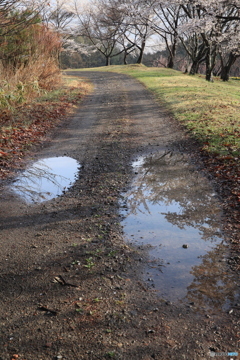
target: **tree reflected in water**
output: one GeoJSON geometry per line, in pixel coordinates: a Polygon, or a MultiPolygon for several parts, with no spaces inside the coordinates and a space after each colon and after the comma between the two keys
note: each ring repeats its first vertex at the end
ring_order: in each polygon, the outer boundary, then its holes
{"type": "Polygon", "coordinates": [[[129,210],[123,222],[125,233],[133,243],[153,246],[148,250],[150,259],[144,277],[148,282],[149,277],[154,280],[151,283],[160,296],[172,301],[180,300],[192,302],[197,309],[203,308],[212,309],[225,309],[233,306],[237,298],[237,287],[235,277],[227,267],[224,255],[228,252],[219,228],[220,220],[220,210],[217,200],[206,179],[201,176],[186,160],[184,156],[178,153],[165,152],[163,153],[140,158],[132,164],[136,175],[129,191],[125,195],[126,202],[129,210]],[[157,265],[149,266],[155,259],[157,265]]]}
{"type": "Polygon", "coordinates": [[[239,296],[237,289],[237,283],[236,274],[227,269],[224,256],[227,252],[227,248],[226,245],[220,244],[212,251],[210,251],[201,257],[202,261],[201,264],[193,267],[191,273],[194,278],[191,284],[187,288],[188,291],[187,298],[189,302],[193,302],[196,308],[222,309],[228,309],[234,306],[238,302],[239,296]]]}
{"type": "Polygon", "coordinates": [[[218,221],[219,215],[219,209],[214,198],[214,193],[209,189],[209,185],[201,175],[190,167],[183,155],[170,152],[141,158],[133,164],[134,169],[138,173],[131,189],[127,194],[130,213],[135,214],[140,211],[151,214],[151,205],[163,205],[167,207],[174,204],[175,211],[160,212],[165,216],[167,221],[181,229],[188,227],[198,228],[204,239],[208,239],[215,235],[219,235],[219,225],[218,221]]]}

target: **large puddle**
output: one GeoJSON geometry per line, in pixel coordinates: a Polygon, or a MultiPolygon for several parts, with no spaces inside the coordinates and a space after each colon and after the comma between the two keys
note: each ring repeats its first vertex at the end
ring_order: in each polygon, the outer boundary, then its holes
{"type": "Polygon", "coordinates": [[[149,265],[143,273],[143,277],[150,287],[156,291],[163,299],[170,301],[186,301],[197,307],[228,309],[238,301],[237,283],[233,273],[227,271],[226,258],[227,250],[219,228],[220,220],[220,212],[216,196],[204,178],[197,172],[193,170],[181,154],[174,154],[170,152],[164,152],[140,158],[132,164],[136,175],[130,190],[124,195],[125,201],[125,208],[124,219],[122,223],[127,240],[140,248],[149,250],[149,265]]]}
{"type": "Polygon", "coordinates": [[[56,157],[43,159],[36,162],[22,173],[16,179],[11,187],[13,191],[28,203],[37,203],[49,200],[60,195],[68,189],[75,182],[80,166],[78,162],[75,159],[63,156],[65,157],[56,157]]]}

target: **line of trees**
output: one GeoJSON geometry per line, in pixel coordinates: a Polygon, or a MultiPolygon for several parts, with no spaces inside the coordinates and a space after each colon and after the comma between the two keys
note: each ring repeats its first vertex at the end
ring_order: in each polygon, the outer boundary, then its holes
{"type": "Polygon", "coordinates": [[[157,63],[170,68],[178,68],[178,63],[185,64],[185,71],[192,75],[204,70],[207,81],[212,81],[214,75],[219,75],[224,82],[228,80],[231,69],[240,56],[240,0],[164,0],[160,1],[156,0],[89,0],[85,7],[79,5],[78,0],[73,0],[70,4],[63,0],[0,0],[0,63],[2,67],[11,66],[14,70],[24,67],[40,58],[40,54],[46,54],[43,64],[48,64],[46,58],[51,59],[52,63],[60,59],[63,63],[82,62],[83,66],[92,58],[98,64],[97,57],[107,65],[121,62],[125,64],[134,62],[141,64],[146,53],[161,53],[157,63]]]}
{"type": "Polygon", "coordinates": [[[205,68],[206,80],[211,81],[215,72],[224,81],[228,81],[231,68],[240,55],[240,0],[217,1],[213,0],[164,0],[160,2],[156,0],[92,0],[84,10],[80,10],[76,2],[72,11],[75,21],[74,28],[71,33],[71,38],[77,41],[78,36],[104,56],[106,65],[110,65],[112,59],[122,53],[123,62],[127,64],[127,59],[135,57],[137,63],[142,63],[144,52],[150,48],[154,49],[154,44],[158,39],[159,49],[165,49],[167,56],[166,67],[172,68],[176,67],[176,55],[180,47],[183,56],[187,59],[186,71],[193,75],[197,73],[200,67],[205,68]]]}

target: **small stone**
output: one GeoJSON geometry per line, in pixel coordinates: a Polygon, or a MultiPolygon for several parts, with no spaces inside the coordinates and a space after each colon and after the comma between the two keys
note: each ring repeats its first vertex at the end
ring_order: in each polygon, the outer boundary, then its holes
{"type": "Polygon", "coordinates": [[[133,316],[137,316],[137,311],[133,310],[134,311],[130,311],[130,315],[133,316]]]}

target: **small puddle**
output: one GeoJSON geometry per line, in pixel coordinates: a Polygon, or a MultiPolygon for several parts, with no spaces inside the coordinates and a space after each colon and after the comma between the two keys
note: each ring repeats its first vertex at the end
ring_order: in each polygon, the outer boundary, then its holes
{"type": "Polygon", "coordinates": [[[136,175],[130,190],[124,194],[125,212],[123,211],[124,219],[122,223],[127,240],[143,249],[148,249],[149,255],[149,265],[145,270],[143,277],[150,287],[156,291],[162,298],[173,302],[182,300],[193,303],[199,307],[218,308],[227,309],[237,302],[237,283],[233,274],[226,270],[226,259],[227,249],[219,229],[220,219],[220,212],[215,193],[210,189],[206,180],[197,172],[193,170],[182,154],[168,152],[164,152],[140,158],[132,164],[136,175]]]}
{"type": "Polygon", "coordinates": [[[53,157],[40,160],[33,164],[18,176],[11,187],[13,191],[28,203],[38,203],[52,199],[60,195],[72,186],[76,179],[80,165],[75,159],[68,157],[53,157]]]}

